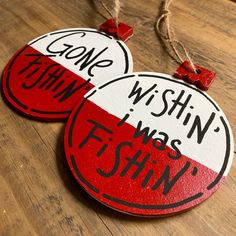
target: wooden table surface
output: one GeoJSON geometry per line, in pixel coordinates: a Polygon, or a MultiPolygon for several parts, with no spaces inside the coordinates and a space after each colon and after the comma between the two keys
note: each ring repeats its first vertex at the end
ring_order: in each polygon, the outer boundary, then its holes
{"type": "MultiPolygon", "coordinates": [[[[1,99],[0,106],[0,235],[90,235],[221,235],[236,235],[236,162],[234,161],[230,172],[223,186],[208,200],[188,212],[167,218],[151,219],[145,219],[128,216],[118,213],[100,204],[87,195],[78,185],[70,173],[66,163],[63,151],[63,141],[64,123],[46,123],[30,120],[13,112],[1,99]]],[[[172,12],[171,19],[178,38],[182,41],[192,54],[195,63],[216,71],[217,79],[208,92],[218,103],[224,111],[230,122],[235,136],[236,132],[236,118],[235,114],[236,94],[236,5],[235,1],[225,0],[175,0],[171,7],[172,12]]],[[[0,72],[4,67],[14,52],[32,39],[48,32],[69,27],[84,27],[97,28],[104,20],[100,13],[106,14],[99,6],[96,12],[93,2],[88,0],[0,0],[0,72]]],[[[127,44],[133,54],[134,64],[134,71],[154,71],[172,74],[177,67],[176,62],[167,55],[154,31],[153,24],[158,15],[161,1],[153,0],[148,1],[136,0],[122,1],[124,6],[120,18],[134,27],[135,35],[127,44]]]]}

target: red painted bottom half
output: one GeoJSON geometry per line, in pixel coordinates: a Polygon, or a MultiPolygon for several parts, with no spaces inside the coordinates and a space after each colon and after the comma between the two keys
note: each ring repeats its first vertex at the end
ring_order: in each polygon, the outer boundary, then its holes
{"type": "Polygon", "coordinates": [[[175,146],[167,145],[163,141],[163,136],[157,134],[161,131],[161,127],[156,127],[157,132],[155,137],[149,138],[140,131],[147,126],[138,122],[136,128],[125,122],[121,125],[121,119],[109,113],[87,99],[82,104],[78,105],[71,116],[66,127],[65,138],[65,148],[66,156],[69,166],[75,177],[82,187],[93,197],[104,204],[112,208],[125,213],[143,216],[161,216],[181,212],[193,207],[207,198],[218,188],[224,177],[221,177],[219,181],[215,181],[219,173],[217,173],[187,156],[183,154],[179,154],[178,150],[175,146]]]}

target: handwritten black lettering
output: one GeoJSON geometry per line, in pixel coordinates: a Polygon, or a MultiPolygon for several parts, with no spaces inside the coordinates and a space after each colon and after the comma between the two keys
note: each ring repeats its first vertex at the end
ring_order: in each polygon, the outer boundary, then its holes
{"type": "Polygon", "coordinates": [[[93,125],[92,129],[90,131],[83,141],[78,145],[79,149],[83,148],[85,144],[86,145],[91,139],[93,139],[99,142],[103,142],[103,139],[94,133],[98,130],[100,130],[104,132],[109,134],[113,134],[113,132],[109,129],[107,128],[103,125],[93,120],[90,119],[86,121],[93,125]]]}
{"type": "MultiPolygon", "coordinates": [[[[62,67],[57,63],[51,62],[43,59],[47,56],[40,54],[27,54],[25,56],[31,59],[26,66],[18,71],[18,75],[25,75],[25,79],[22,83],[22,87],[27,90],[34,89],[43,90],[47,90],[51,92],[53,98],[58,99],[59,102],[63,102],[69,98],[79,90],[89,83],[90,79],[86,81],[81,82],[76,79],[72,80],[67,74],[67,70],[62,67]]],[[[51,55],[46,55],[49,56],[51,55]]]]}
{"type": "Polygon", "coordinates": [[[156,148],[158,150],[165,150],[167,143],[169,139],[169,137],[166,133],[162,132],[160,132],[159,131],[158,136],[162,135],[165,138],[163,139],[159,137],[158,138],[154,138],[152,143],[154,148],[156,148]]]}
{"type": "Polygon", "coordinates": [[[179,149],[176,145],[176,144],[180,145],[181,143],[181,141],[177,139],[175,139],[171,141],[171,146],[173,149],[174,150],[175,150],[176,155],[173,155],[169,153],[167,154],[169,158],[174,159],[172,160],[176,160],[180,158],[182,154],[181,153],[179,149]]]}
{"type": "Polygon", "coordinates": [[[151,112],[152,115],[156,117],[160,117],[160,116],[164,115],[168,108],[167,98],[166,97],[168,93],[175,94],[175,92],[173,90],[169,89],[168,89],[164,91],[162,95],[162,99],[163,99],[164,106],[163,110],[159,113],[157,113],[151,112]]]}
{"type": "Polygon", "coordinates": [[[113,166],[109,172],[106,172],[100,168],[97,168],[97,172],[102,176],[108,178],[106,177],[110,177],[114,175],[117,171],[119,167],[120,161],[120,154],[121,150],[125,147],[132,147],[132,143],[130,142],[123,142],[117,145],[116,150],[115,161],[113,166]]]}
{"type": "Polygon", "coordinates": [[[183,89],[177,98],[172,100],[173,104],[168,113],[168,115],[171,115],[174,110],[175,110],[177,106],[180,106],[180,109],[177,115],[176,116],[176,117],[178,120],[181,116],[183,112],[187,106],[187,105],[189,102],[192,96],[193,95],[189,94],[184,102],[181,102],[181,100],[183,96],[185,93],[185,92],[183,89]]]}
{"type": "MultiPolygon", "coordinates": [[[[94,77],[93,69],[98,68],[102,68],[111,66],[113,63],[113,61],[109,59],[101,59],[102,55],[108,50],[108,47],[106,47],[101,50],[97,52],[94,52],[98,50],[94,47],[90,49],[83,45],[77,46],[72,44],[64,43],[62,41],[69,37],[74,35],[78,35],[82,38],[87,36],[85,32],[73,32],[75,33],[70,33],[60,37],[55,40],[48,45],[46,49],[47,51],[48,52],[55,56],[63,57],[68,60],[73,60],[73,64],[78,67],[79,71],[84,71],[82,70],[87,69],[87,72],[90,77],[94,77]]],[[[79,40],[74,43],[80,43],[80,41],[79,40]]]]}
{"type": "Polygon", "coordinates": [[[172,189],[175,184],[185,173],[189,168],[190,166],[190,162],[187,161],[180,171],[175,174],[173,178],[170,181],[170,167],[171,166],[167,165],[162,175],[161,176],[153,186],[152,185],[152,190],[156,190],[162,183],[163,181],[164,183],[163,195],[167,195],[171,189],[172,189]]]}
{"type": "Polygon", "coordinates": [[[136,81],[136,82],[133,88],[132,89],[132,90],[128,96],[128,98],[133,98],[131,97],[135,96],[133,103],[134,105],[138,103],[141,100],[148,94],[153,90],[154,90],[157,85],[155,84],[153,85],[148,89],[144,92],[142,94],[142,87],[138,87],[139,85],[139,81],[136,81]]]}
{"type": "Polygon", "coordinates": [[[133,157],[134,158],[127,157],[126,159],[128,162],[126,166],[124,168],[120,174],[120,176],[125,176],[127,172],[132,168],[130,167],[136,166],[137,168],[136,170],[131,177],[131,179],[136,179],[136,178],[145,167],[145,165],[149,159],[150,158],[150,154],[149,153],[143,157],[141,161],[138,161],[138,159],[140,156],[142,152],[141,150],[138,150],[133,157]]]}
{"type": "Polygon", "coordinates": [[[157,131],[155,129],[150,132],[150,128],[148,127],[142,128],[142,121],[139,121],[136,130],[135,128],[134,138],[140,138],[138,137],[143,136],[143,141],[142,139],[143,144],[147,144],[153,136],[157,131]]]}
{"type": "Polygon", "coordinates": [[[202,125],[201,121],[200,116],[197,115],[187,136],[189,138],[191,138],[195,130],[197,129],[197,143],[200,144],[202,143],[203,139],[209,128],[214,119],[216,114],[214,113],[216,112],[212,112],[209,118],[203,128],[202,129],[202,125]]]}

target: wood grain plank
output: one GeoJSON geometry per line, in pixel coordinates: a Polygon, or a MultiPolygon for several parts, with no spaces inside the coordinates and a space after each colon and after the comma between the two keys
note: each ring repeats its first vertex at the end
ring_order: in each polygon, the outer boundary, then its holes
{"type": "Polygon", "coordinates": [[[33,235],[31,236],[36,235],[36,234],[32,226],[29,222],[26,215],[22,211],[21,206],[20,208],[16,199],[8,185],[2,176],[0,176],[0,207],[1,211],[0,216],[0,228],[2,229],[1,233],[4,233],[1,235],[26,235],[24,236],[33,235]]]}

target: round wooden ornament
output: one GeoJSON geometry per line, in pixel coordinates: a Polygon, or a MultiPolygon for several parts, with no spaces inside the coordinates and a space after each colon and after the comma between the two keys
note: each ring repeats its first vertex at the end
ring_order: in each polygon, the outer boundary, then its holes
{"type": "Polygon", "coordinates": [[[5,68],[2,79],[2,87],[6,98],[13,107],[28,116],[44,120],[59,120],[67,118],[75,105],[83,96],[87,91],[109,78],[130,72],[132,72],[133,63],[131,54],[128,48],[122,41],[118,40],[107,34],[94,29],[84,28],[75,28],[52,32],[42,36],[29,43],[16,53],[5,68]]]}
{"type": "Polygon", "coordinates": [[[155,73],[141,72],[126,75],[112,80],[90,91],[73,111],[66,126],[64,141],[66,157],[70,168],[74,176],[81,186],[94,198],[104,204],[116,210],[126,213],[141,216],[163,216],[184,211],[197,205],[212,195],[222,183],[230,168],[233,157],[233,138],[230,126],[223,112],[212,98],[207,94],[184,82],[176,80],[170,75],[155,73]]]}

